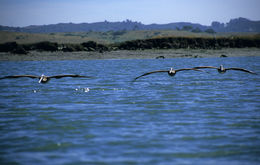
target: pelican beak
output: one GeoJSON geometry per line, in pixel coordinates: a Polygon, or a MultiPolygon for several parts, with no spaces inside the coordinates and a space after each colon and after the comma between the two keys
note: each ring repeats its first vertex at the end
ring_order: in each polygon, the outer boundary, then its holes
{"type": "Polygon", "coordinates": [[[43,79],[43,77],[42,75],[39,81],[39,83],[41,83],[43,79]]]}

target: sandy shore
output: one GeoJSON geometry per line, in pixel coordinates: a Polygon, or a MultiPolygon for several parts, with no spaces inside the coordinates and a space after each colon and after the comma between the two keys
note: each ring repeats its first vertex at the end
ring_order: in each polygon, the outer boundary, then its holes
{"type": "Polygon", "coordinates": [[[101,53],[97,52],[40,52],[32,51],[26,55],[22,55],[6,53],[0,53],[0,61],[38,61],[43,60],[41,61],[56,60],[83,60],[106,59],[153,59],[159,56],[163,56],[166,58],[196,58],[215,57],[219,57],[222,55],[229,57],[253,56],[260,56],[260,49],[256,48],[236,48],[234,49],[208,50],[204,50],[200,49],[199,50],[191,49],[179,49],[157,50],[140,50],[134,51],[120,50],[101,53]]]}

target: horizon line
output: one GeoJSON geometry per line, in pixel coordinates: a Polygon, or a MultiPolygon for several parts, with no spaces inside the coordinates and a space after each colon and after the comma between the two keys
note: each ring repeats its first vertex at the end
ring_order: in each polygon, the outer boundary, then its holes
{"type": "MultiPolygon", "coordinates": [[[[10,27],[17,28],[23,28],[33,26],[45,26],[61,24],[87,24],[102,23],[107,22],[109,23],[126,22],[128,21],[134,23],[139,23],[145,25],[154,25],[152,24],[162,25],[176,23],[187,23],[198,24],[204,26],[212,26],[210,25],[204,25],[200,23],[181,21],[176,22],[162,23],[155,23],[145,24],[140,21],[134,21],[130,19],[126,19],[122,21],[109,21],[105,19],[104,21],[90,22],[81,22],[77,23],[73,22],[66,22],[68,23],[64,22],[55,23],[45,24],[35,24],[24,26],[15,26],[1,25],[0,23],[0,26],[10,27]]],[[[242,17],[238,17],[236,18],[232,18],[228,21],[230,22],[231,20],[238,19],[243,18],[241,19],[246,19],[250,21],[254,21],[255,22],[260,21],[260,20],[253,20],[248,18],[242,17]]],[[[211,23],[216,22],[218,22],[222,24],[223,22],[216,21],[212,21],[211,23]]],[[[223,24],[225,24],[229,23],[227,22],[225,23],[223,24]]]]}

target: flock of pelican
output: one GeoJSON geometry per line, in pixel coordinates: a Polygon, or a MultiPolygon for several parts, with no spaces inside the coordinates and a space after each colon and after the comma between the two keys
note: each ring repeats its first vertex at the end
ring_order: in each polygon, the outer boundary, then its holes
{"type": "Polygon", "coordinates": [[[241,71],[253,74],[257,74],[257,73],[241,68],[224,68],[223,65],[220,65],[220,67],[208,66],[200,66],[192,68],[186,68],[175,70],[172,68],[169,70],[159,70],[145,73],[140,76],[136,77],[134,80],[134,81],[141,77],[151,74],[161,72],[167,72],[169,76],[174,76],[177,72],[182,71],[192,70],[204,72],[200,69],[204,69],[208,68],[213,69],[218,69],[216,70],[220,73],[224,73],[228,70],[234,70],[241,71]]]}
{"type": "Polygon", "coordinates": [[[141,77],[151,74],[161,72],[167,72],[169,76],[174,76],[177,72],[182,71],[193,70],[197,71],[201,71],[204,72],[200,69],[208,69],[206,68],[214,69],[218,69],[216,70],[220,73],[224,73],[228,70],[233,70],[246,72],[252,74],[257,74],[257,73],[247,70],[243,68],[224,68],[223,65],[220,65],[220,67],[208,66],[200,66],[192,68],[187,68],[175,70],[172,68],[169,70],[159,70],[145,73],[140,76],[136,77],[134,80],[134,81],[141,77]]]}
{"type": "MultiPolygon", "coordinates": [[[[135,81],[141,77],[149,75],[155,73],[162,73],[167,72],[169,76],[174,76],[177,72],[184,71],[190,71],[190,70],[203,72],[204,71],[200,69],[218,69],[216,70],[220,73],[224,73],[228,70],[233,70],[245,72],[252,74],[257,74],[257,73],[241,68],[224,68],[223,65],[220,65],[220,67],[208,66],[200,66],[192,68],[186,68],[174,70],[172,67],[170,70],[158,70],[145,73],[135,78],[133,81],[135,81]]],[[[85,76],[74,74],[65,74],[63,75],[47,76],[43,75],[39,76],[31,75],[17,75],[1,77],[0,80],[2,79],[13,78],[19,78],[23,77],[34,78],[39,79],[38,83],[47,83],[51,78],[55,78],[57,79],[66,77],[81,78],[92,78],[89,76],[85,76]]]]}

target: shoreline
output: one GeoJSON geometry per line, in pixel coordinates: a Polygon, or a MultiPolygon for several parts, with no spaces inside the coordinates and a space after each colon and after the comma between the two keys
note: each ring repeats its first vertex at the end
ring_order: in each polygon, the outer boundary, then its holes
{"type": "Polygon", "coordinates": [[[156,59],[156,57],[162,56],[166,59],[175,58],[200,58],[219,57],[223,56],[230,57],[239,57],[256,56],[260,56],[260,48],[223,48],[221,49],[158,49],[136,50],[126,50],[106,51],[102,53],[96,52],[81,51],[79,52],[49,52],[45,51],[41,52],[35,51],[30,51],[27,55],[22,54],[0,53],[0,61],[45,61],[68,60],[89,60],[120,59],[156,59]]]}

